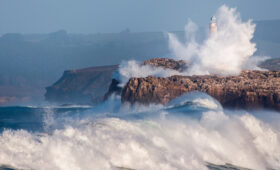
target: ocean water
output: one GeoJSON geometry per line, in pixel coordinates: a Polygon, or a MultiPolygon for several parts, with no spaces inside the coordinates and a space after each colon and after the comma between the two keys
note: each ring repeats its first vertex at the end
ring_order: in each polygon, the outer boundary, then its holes
{"type": "Polygon", "coordinates": [[[0,169],[47,170],[112,170],[126,169],[149,170],[177,170],[192,169],[196,170],[211,169],[280,169],[280,113],[271,111],[246,111],[242,110],[234,111],[225,109],[214,99],[203,93],[194,92],[180,97],[170,102],[167,106],[157,105],[144,106],[140,105],[131,106],[126,104],[121,105],[120,97],[114,96],[104,103],[94,107],[86,106],[42,106],[0,107],[0,169]]]}

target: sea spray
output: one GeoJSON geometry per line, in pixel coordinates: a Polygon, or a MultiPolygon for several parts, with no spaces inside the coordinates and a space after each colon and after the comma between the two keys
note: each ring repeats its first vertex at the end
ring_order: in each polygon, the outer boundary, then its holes
{"type": "Polygon", "coordinates": [[[175,70],[163,68],[161,67],[154,67],[150,65],[143,65],[138,62],[134,60],[129,60],[131,61],[124,61],[120,64],[118,72],[116,72],[113,76],[113,78],[117,79],[120,83],[121,82],[120,86],[124,86],[128,81],[131,77],[146,77],[151,75],[159,77],[168,77],[174,75],[178,75],[183,74],[175,70]]]}
{"type": "MultiPolygon", "coordinates": [[[[207,169],[207,162],[218,164],[230,163],[239,166],[255,169],[280,168],[280,150],[279,145],[280,129],[272,125],[268,122],[257,118],[250,113],[243,111],[229,112],[215,105],[216,101],[212,97],[204,95],[197,95],[190,100],[191,96],[173,103],[175,107],[185,101],[190,101],[193,105],[197,105],[197,110],[201,106],[209,109],[202,112],[200,118],[194,118],[187,112],[183,115],[175,115],[176,109],[169,112],[170,106],[144,106],[138,113],[132,108],[121,109],[112,116],[108,115],[105,107],[96,110],[86,111],[86,116],[79,119],[75,117],[65,117],[66,121],[61,121],[61,118],[53,120],[63,123],[63,128],[54,128],[52,132],[38,134],[29,132],[25,130],[5,130],[0,136],[0,164],[4,164],[23,169],[36,169],[40,170],[55,169],[65,170],[72,169],[78,169],[82,170],[87,169],[119,169],[116,167],[122,167],[134,169],[160,169],[164,170],[179,169],[207,169]],[[134,113],[135,117],[131,118],[130,113],[134,113]],[[105,115],[102,117],[95,116],[96,114],[105,115]],[[144,116],[136,116],[139,115],[144,114],[144,116]]],[[[189,109],[190,105],[185,105],[185,110],[189,109]]],[[[266,114],[264,110],[262,114],[266,114]]]]}
{"type": "Polygon", "coordinates": [[[238,75],[243,70],[260,70],[259,63],[269,58],[265,56],[252,56],[256,51],[256,44],[251,41],[253,37],[255,29],[255,25],[250,19],[246,22],[242,22],[240,15],[235,8],[230,8],[224,5],[218,9],[215,15],[217,19],[218,30],[206,36],[206,39],[201,42],[196,41],[196,33],[198,29],[195,23],[190,20],[185,27],[186,42],[182,43],[173,33],[167,33],[169,40],[169,45],[170,49],[173,54],[173,59],[180,60],[185,60],[188,64],[188,68],[181,72],[169,69],[165,69],[160,67],[155,67],[148,65],[143,65],[138,62],[133,60],[129,61],[124,61],[120,64],[118,72],[113,76],[120,82],[120,86],[124,86],[127,81],[132,77],[145,77],[149,76],[166,77],[174,75],[220,75],[224,76],[229,75],[238,75]]]}
{"type": "Polygon", "coordinates": [[[186,43],[181,43],[175,35],[171,33],[168,33],[170,50],[175,54],[175,58],[189,61],[191,64],[187,71],[187,75],[203,75],[207,74],[230,75],[237,75],[244,69],[258,69],[257,64],[259,62],[248,62],[250,58],[256,51],[255,43],[251,42],[254,33],[255,27],[251,20],[244,22],[241,19],[240,15],[235,8],[230,8],[224,5],[220,7],[215,15],[217,19],[218,30],[208,35],[208,37],[201,43],[197,43],[195,39],[196,25],[190,20],[185,29],[187,39],[186,43]]]}

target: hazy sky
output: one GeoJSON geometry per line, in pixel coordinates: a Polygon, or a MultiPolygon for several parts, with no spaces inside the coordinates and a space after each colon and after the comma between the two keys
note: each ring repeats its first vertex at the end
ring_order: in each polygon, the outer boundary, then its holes
{"type": "Polygon", "coordinates": [[[0,33],[14,32],[27,33],[46,33],[56,31],[63,28],[69,32],[76,33],[119,32],[127,28],[134,32],[145,31],[162,31],[183,30],[184,26],[189,18],[201,26],[208,24],[210,18],[215,12],[220,5],[225,4],[231,7],[236,7],[241,13],[242,18],[246,19],[251,18],[255,20],[270,19],[280,19],[280,0],[0,0],[0,33]]]}

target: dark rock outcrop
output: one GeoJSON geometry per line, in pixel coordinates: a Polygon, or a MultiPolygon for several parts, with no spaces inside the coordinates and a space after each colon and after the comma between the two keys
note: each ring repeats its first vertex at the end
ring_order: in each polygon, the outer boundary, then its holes
{"type": "Polygon", "coordinates": [[[51,86],[46,88],[47,91],[45,95],[46,100],[52,102],[63,104],[67,103],[68,104],[94,104],[102,101],[105,93],[107,92],[111,82],[112,78],[112,72],[116,71],[118,67],[116,64],[112,66],[108,66],[92,67],[84,69],[65,71],[62,77],[55,83],[51,86]]]}
{"type": "Polygon", "coordinates": [[[188,63],[185,61],[181,60],[177,61],[172,59],[166,58],[154,58],[143,62],[143,65],[151,65],[155,67],[162,67],[164,68],[176,70],[181,72],[181,71],[185,70],[188,66],[188,63]]]}
{"type": "Polygon", "coordinates": [[[111,83],[109,89],[104,96],[104,100],[106,100],[114,93],[116,95],[121,95],[122,88],[119,86],[117,85],[119,85],[119,81],[113,78],[111,83]]]}
{"type": "Polygon", "coordinates": [[[280,58],[276,58],[272,59],[269,59],[260,64],[259,67],[269,70],[273,71],[280,70],[280,58]]]}
{"type": "Polygon", "coordinates": [[[122,102],[127,102],[134,103],[136,102],[144,104],[154,103],[159,104],[166,104],[171,100],[185,93],[192,91],[199,91],[207,93],[218,100],[223,106],[237,108],[267,108],[280,110],[280,71],[244,71],[238,76],[229,76],[225,77],[217,76],[173,76],[166,78],[155,77],[151,76],[144,78],[131,78],[122,91],[122,102]]]}

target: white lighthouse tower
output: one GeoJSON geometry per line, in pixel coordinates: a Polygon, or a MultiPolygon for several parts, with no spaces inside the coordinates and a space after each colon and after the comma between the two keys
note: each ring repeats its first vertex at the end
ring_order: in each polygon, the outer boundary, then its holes
{"type": "Polygon", "coordinates": [[[212,18],[211,16],[211,21],[209,25],[209,29],[211,34],[218,32],[217,31],[217,27],[216,18],[214,15],[212,18]]]}

